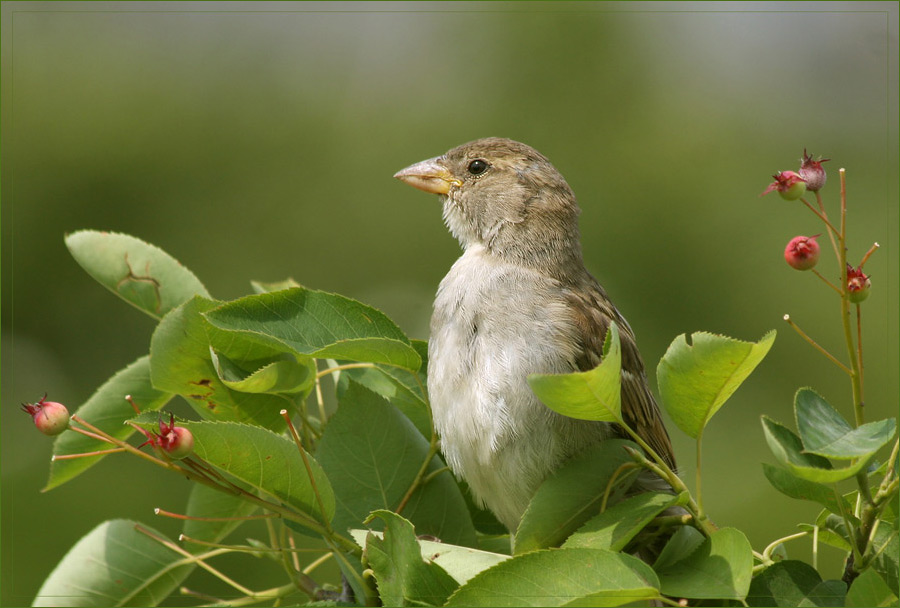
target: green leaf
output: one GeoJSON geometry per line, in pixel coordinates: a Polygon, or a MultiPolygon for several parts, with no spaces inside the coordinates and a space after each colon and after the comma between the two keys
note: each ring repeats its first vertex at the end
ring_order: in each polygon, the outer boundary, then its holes
{"type": "MultiPolygon", "coordinates": [[[[171,394],[156,390],[151,386],[149,358],[144,356],[117,373],[105,383],[83,404],[74,412],[77,416],[116,438],[126,440],[135,431],[123,423],[136,415],[133,408],[125,399],[125,395],[131,395],[136,404],[144,411],[157,411],[171,399],[171,394]]],[[[57,487],[77,476],[101,460],[105,456],[93,456],[73,459],[55,460],[51,462],[49,479],[43,491],[57,487]]],[[[71,454],[77,454],[109,449],[111,445],[76,432],[65,432],[56,437],[53,450],[54,457],[71,454]]]]}
{"type": "Polygon", "coordinates": [[[751,582],[753,559],[751,546],[745,535],[734,528],[722,528],[703,541],[701,545],[687,556],[662,568],[656,567],[662,593],[671,597],[702,599],[721,599],[738,600],[746,598],[751,582]]]}
{"type": "Polygon", "coordinates": [[[339,401],[347,389],[351,380],[362,385],[386,399],[406,416],[426,439],[430,439],[432,432],[432,422],[430,408],[424,399],[420,396],[420,392],[408,384],[403,376],[412,376],[411,372],[397,368],[370,367],[366,368],[349,369],[340,372],[340,379],[337,392],[339,401]]]}
{"type": "Polygon", "coordinates": [[[291,393],[308,392],[314,385],[317,371],[314,359],[306,358],[300,360],[290,355],[283,355],[276,360],[266,363],[252,372],[247,372],[236,363],[223,354],[211,350],[211,358],[219,378],[225,386],[236,391],[248,393],[291,393]]]}
{"type": "MultiPolygon", "coordinates": [[[[634,462],[623,447],[628,446],[639,450],[635,443],[622,439],[608,439],[577,454],[540,485],[523,516],[515,536],[515,552],[518,554],[559,545],[571,534],[600,511],[604,493],[613,476],[622,465],[634,462]]],[[[611,493],[609,505],[619,500],[635,480],[640,469],[632,468],[617,477],[615,491],[611,493]]]]}
{"type": "Polygon", "coordinates": [[[852,583],[846,595],[845,605],[849,607],[869,608],[894,606],[898,606],[898,597],[891,590],[877,572],[870,568],[861,573],[852,583]]]}
{"type": "Polygon", "coordinates": [[[661,399],[673,421],[683,432],[696,439],[713,416],[762,360],[771,348],[777,333],[773,330],[768,333],[758,342],[752,343],[703,332],[695,332],[691,337],[692,344],[688,345],[685,334],[680,335],[672,342],[657,368],[657,377],[661,399]]]}
{"type": "Polygon", "coordinates": [[[679,526],[666,543],[653,565],[654,570],[658,572],[663,571],[692,554],[695,551],[704,543],[706,539],[701,532],[690,526],[679,526]]]}
{"type": "Polygon", "coordinates": [[[404,334],[390,319],[378,310],[343,296],[298,287],[275,292],[252,295],[225,304],[206,313],[206,317],[213,326],[223,330],[242,334],[247,338],[267,344],[285,345],[298,355],[319,358],[327,358],[382,363],[415,371],[421,366],[421,359],[404,334]]]}
{"type": "Polygon", "coordinates": [[[590,371],[565,374],[532,374],[528,376],[528,382],[532,390],[545,405],[557,412],[570,417],[585,420],[613,422],[621,422],[621,351],[618,328],[615,323],[611,323],[604,342],[603,354],[601,363],[590,371]]]}
{"type": "MultiPolygon", "coordinates": [[[[804,479],[796,476],[787,469],[762,463],[764,473],[772,486],[784,494],[792,498],[817,502],[833,513],[841,513],[839,504],[832,487],[804,479]]],[[[849,502],[843,499],[845,512],[850,512],[852,508],[849,502]]]]}
{"type": "MultiPolygon", "coordinates": [[[[841,535],[830,529],[820,527],[816,536],[819,543],[823,543],[837,548],[844,551],[850,552],[852,549],[848,541],[841,535]]],[[[809,532],[811,534],[815,533],[816,526],[809,524],[802,523],[797,526],[801,531],[809,532]]]]}
{"type": "Polygon", "coordinates": [[[281,281],[271,282],[251,281],[251,286],[254,293],[268,293],[296,287],[301,287],[301,285],[291,278],[288,278],[281,281]]]}
{"type": "Polygon", "coordinates": [[[226,422],[187,422],[180,425],[190,430],[194,438],[194,452],[197,456],[261,493],[274,496],[299,512],[306,514],[323,523],[332,521],[335,511],[334,492],[321,466],[308,453],[305,458],[309,463],[315,488],[297,446],[291,441],[270,431],[255,426],[226,422]]]}
{"type": "Polygon", "coordinates": [[[880,526],[874,536],[872,543],[876,556],[872,563],[872,568],[879,573],[894,595],[900,596],[898,589],[900,585],[900,562],[900,538],[897,531],[885,526],[880,526]]]}
{"type": "Polygon", "coordinates": [[[811,482],[822,483],[834,483],[853,476],[866,465],[866,460],[862,459],[846,468],[834,469],[828,460],[818,455],[804,452],[802,442],[798,436],[782,425],[763,415],[762,421],[767,443],[778,461],[786,467],[794,476],[811,482]]]}
{"type": "Polygon", "coordinates": [[[896,430],[896,419],[887,419],[871,422],[856,428],[851,427],[837,411],[812,389],[802,387],[795,395],[795,410],[798,431],[805,451],[828,458],[843,459],[865,458],[872,455],[892,439],[896,430]]]}
{"type": "Polygon", "coordinates": [[[457,582],[436,563],[423,557],[413,525],[394,512],[377,509],[367,520],[368,522],[377,517],[384,521],[385,527],[383,535],[369,533],[366,542],[366,557],[377,581],[381,602],[386,606],[418,606],[422,605],[441,606],[458,586],[457,582]]]}
{"type": "MultiPolygon", "coordinates": [[[[44,582],[34,601],[33,606],[156,606],[180,584],[191,566],[172,567],[183,557],[135,528],[137,522],[122,520],[112,520],[100,524],[73,546],[44,582]]],[[[162,534],[144,527],[157,536],[165,538],[162,534]]]]}
{"type": "Polygon", "coordinates": [[[679,503],[681,497],[668,493],[645,492],[628,498],[614,505],[590,520],[569,537],[563,545],[563,548],[582,547],[620,551],[662,511],[679,503]]]}
{"type": "MultiPolygon", "coordinates": [[[[157,389],[182,395],[202,417],[213,420],[246,422],[277,430],[285,429],[285,421],[279,414],[280,409],[289,409],[294,405],[290,399],[279,395],[246,393],[233,390],[221,381],[212,360],[207,324],[201,313],[216,307],[216,302],[196,296],[167,314],[158,325],[151,338],[150,353],[151,381],[157,389]]],[[[278,353],[270,348],[250,347],[232,337],[232,349],[243,346],[241,353],[235,354],[230,350],[226,351],[231,361],[278,353]]]]}
{"type": "MultiPolygon", "coordinates": [[[[337,510],[333,525],[337,532],[344,533],[351,528],[359,528],[370,512],[380,509],[397,510],[429,453],[429,444],[408,419],[381,397],[364,387],[352,381],[340,401],[336,412],[329,421],[317,448],[317,459],[327,473],[337,498],[337,510]]],[[[414,491],[401,514],[414,525],[419,534],[433,535],[448,543],[474,546],[476,541],[474,529],[463,498],[449,471],[444,471],[414,491]]],[[[444,468],[444,463],[435,454],[427,465],[428,474],[444,468]]]]}
{"type": "Polygon", "coordinates": [[[784,560],[767,568],[753,580],[746,601],[751,606],[779,607],[786,606],[842,606],[847,585],[840,581],[823,581],[817,571],[806,563],[795,560],[784,560]]]}
{"type": "MultiPolygon", "coordinates": [[[[463,584],[479,573],[503,561],[510,559],[509,555],[440,542],[418,539],[421,554],[423,558],[434,562],[441,566],[457,583],[463,584]]],[[[361,548],[365,549],[368,536],[372,534],[378,536],[384,533],[361,529],[355,529],[350,531],[351,536],[361,548]]]]}
{"type": "Polygon", "coordinates": [[[164,251],[129,235],[88,230],[84,230],[67,235],[65,243],[75,260],[97,281],[139,309],[157,319],[195,295],[209,297],[209,293],[193,273],[164,251]]]}
{"type": "Polygon", "coordinates": [[[504,561],[474,577],[450,597],[447,606],[619,606],[659,598],[657,579],[652,570],[645,564],[633,556],[603,550],[580,548],[535,551],[504,561]]]}

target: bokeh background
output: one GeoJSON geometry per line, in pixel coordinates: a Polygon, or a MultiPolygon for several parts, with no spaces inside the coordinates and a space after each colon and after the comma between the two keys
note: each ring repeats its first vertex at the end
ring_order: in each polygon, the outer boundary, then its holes
{"type": "MultiPolygon", "coordinates": [[[[27,605],[43,579],[76,540],[107,517],[136,517],[174,535],[177,524],[153,518],[152,507],[180,510],[188,483],[124,458],[111,458],[70,484],[42,495],[52,441],[37,434],[17,406],[45,394],[74,408],[108,377],[147,351],[154,323],[98,286],[69,258],[62,236],[81,227],[128,232],[165,249],[196,273],[216,297],[227,300],[250,292],[249,281],[294,278],[307,286],[342,293],[381,308],[413,337],[426,338],[432,293],[460,250],[441,222],[437,199],[392,180],[394,171],[471,139],[495,134],[527,142],[546,154],[568,179],[582,205],[581,227],[587,262],[634,327],[651,374],[674,336],[703,329],[754,341],[774,327],[780,332],[770,355],[714,420],[704,439],[704,500],[716,522],[745,530],[757,550],[815,516],[819,509],[778,495],[763,477],[760,461],[772,462],[758,421],[762,413],[791,424],[791,400],[797,387],[811,385],[850,417],[848,380],[781,321],[786,312],[826,347],[844,359],[837,298],[813,276],[790,270],[781,255],[790,237],[823,231],[803,205],[760,195],[776,170],[796,169],[803,149],[832,158],[825,202],[837,218],[839,166],[848,168],[850,258],[857,261],[874,240],[883,246],[867,265],[875,286],[864,308],[867,409],[871,418],[895,415],[898,405],[898,168],[897,2],[707,3],[226,3],[2,3],[2,605],[27,605]]],[[[673,427],[672,434],[688,485],[693,485],[694,443],[673,427]]],[[[832,577],[839,573],[835,554],[825,547],[822,556],[832,577]]],[[[838,265],[826,254],[819,268],[834,279],[838,265]]],[[[809,557],[806,542],[788,547],[794,556],[809,557]]]]}

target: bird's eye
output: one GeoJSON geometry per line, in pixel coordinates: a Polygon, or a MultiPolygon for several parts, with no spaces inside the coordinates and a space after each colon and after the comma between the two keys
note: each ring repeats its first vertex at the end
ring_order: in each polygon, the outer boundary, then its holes
{"type": "Polygon", "coordinates": [[[483,173],[487,170],[488,166],[487,162],[481,159],[477,159],[469,162],[467,169],[470,174],[475,175],[479,175],[483,173]]]}

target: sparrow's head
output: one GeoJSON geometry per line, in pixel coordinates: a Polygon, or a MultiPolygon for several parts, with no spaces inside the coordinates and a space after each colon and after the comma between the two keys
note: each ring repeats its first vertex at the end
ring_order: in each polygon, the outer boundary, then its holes
{"type": "Polygon", "coordinates": [[[577,226],[578,207],[573,193],[563,177],[543,155],[527,145],[505,138],[484,138],[455,147],[441,156],[417,163],[396,173],[395,177],[421,190],[440,195],[443,201],[443,215],[448,228],[464,247],[479,244],[495,254],[534,266],[543,267],[581,258],[577,226]]]}

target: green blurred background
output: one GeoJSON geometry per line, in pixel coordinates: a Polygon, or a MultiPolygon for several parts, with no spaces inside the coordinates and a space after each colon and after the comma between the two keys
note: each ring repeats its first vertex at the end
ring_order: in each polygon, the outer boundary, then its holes
{"type": "MultiPolygon", "coordinates": [[[[651,372],[675,335],[704,329],[754,341],[774,327],[780,332],[770,355],[715,419],[705,436],[704,499],[716,523],[746,530],[756,550],[815,517],[818,508],[777,495],[763,476],[760,461],[771,462],[758,419],[764,413],[790,424],[794,390],[810,384],[850,417],[848,380],[781,321],[787,312],[810,334],[843,359],[837,299],[813,276],[787,268],[781,253],[791,236],[823,232],[811,213],[774,195],[758,198],[776,170],[797,168],[802,149],[832,158],[824,199],[837,218],[839,166],[848,168],[850,258],[856,262],[874,240],[883,246],[867,265],[875,286],[864,307],[867,410],[871,419],[895,414],[898,406],[898,256],[897,3],[256,3],[2,3],[2,605],[25,605],[67,548],[104,518],[133,517],[177,535],[178,525],[152,517],[152,507],[181,510],[189,484],[123,457],[111,458],[70,484],[42,495],[52,441],[37,434],[16,408],[45,394],[74,408],[110,375],[146,352],[154,323],[95,284],[69,257],[62,236],[81,227],[127,232],[160,246],[193,270],[217,298],[231,299],[249,292],[249,281],[294,278],[307,286],[342,293],[381,308],[413,337],[426,338],[432,293],[460,250],[441,222],[438,200],[392,180],[394,171],[471,139],[495,134],[527,142],[548,156],[567,178],[582,205],[581,225],[586,261],[632,324],[651,372]]],[[[693,486],[694,443],[672,428],[685,479],[693,486]]],[[[824,239],[822,272],[833,279],[839,272],[824,239]]],[[[829,575],[837,575],[836,552],[824,549],[829,575]]],[[[806,541],[788,547],[794,556],[809,557],[806,541]]]]}

